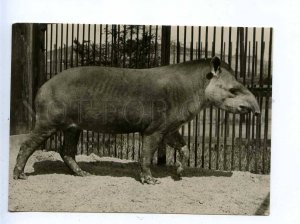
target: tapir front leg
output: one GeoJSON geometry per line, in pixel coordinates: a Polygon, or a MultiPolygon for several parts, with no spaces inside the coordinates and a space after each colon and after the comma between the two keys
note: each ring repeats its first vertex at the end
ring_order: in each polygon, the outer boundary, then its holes
{"type": "Polygon", "coordinates": [[[150,169],[151,161],[155,152],[158,148],[159,145],[162,141],[162,135],[158,133],[155,133],[148,136],[144,136],[143,140],[143,147],[140,160],[141,169],[140,178],[142,184],[146,183],[149,184],[156,184],[160,183],[159,181],[152,177],[151,171],[150,169]]]}
{"type": "Polygon", "coordinates": [[[179,152],[179,160],[176,161],[177,173],[178,176],[181,177],[185,166],[186,168],[188,164],[189,154],[189,150],[183,138],[177,129],[177,131],[176,131],[171,133],[167,135],[166,135],[164,140],[166,144],[167,144],[174,149],[179,152]]]}

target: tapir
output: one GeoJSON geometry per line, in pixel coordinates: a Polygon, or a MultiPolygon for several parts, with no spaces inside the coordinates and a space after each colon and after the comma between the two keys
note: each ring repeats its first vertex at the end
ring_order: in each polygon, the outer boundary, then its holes
{"type": "MultiPolygon", "coordinates": [[[[147,69],[137,69],[91,66],[71,68],[60,73],[48,81],[39,89],[35,99],[35,126],[26,141],[21,144],[13,174],[14,179],[26,179],[24,168],[29,157],[54,133],[60,129],[63,133],[63,145],[59,152],[66,165],[72,170],[75,175],[82,176],[90,175],[79,167],[75,160],[77,149],[78,140],[83,129],[112,134],[139,132],[143,138],[143,148],[140,159],[140,179],[142,183],[153,184],[159,183],[152,175],[150,169],[151,160],[155,152],[163,142],[178,150],[182,161],[186,160],[188,151],[185,143],[178,130],[185,123],[193,119],[203,108],[212,105],[233,113],[245,113],[252,112],[259,115],[260,110],[255,96],[244,86],[235,79],[234,72],[227,63],[223,62],[217,56],[209,59],[203,59],[171,65],[147,69]]],[[[177,170],[179,176],[183,169],[181,163],[177,170]]]]}

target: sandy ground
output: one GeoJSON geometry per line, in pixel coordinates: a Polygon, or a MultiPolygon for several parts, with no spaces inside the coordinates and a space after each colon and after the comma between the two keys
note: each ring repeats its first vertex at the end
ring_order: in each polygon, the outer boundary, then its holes
{"type": "Polygon", "coordinates": [[[114,158],[101,158],[94,154],[88,156],[82,155],[75,157],[79,162],[80,167],[94,175],[86,177],[77,177],[72,175],[62,161],[58,153],[41,151],[36,151],[28,161],[25,171],[29,177],[25,180],[13,180],[11,175],[20,144],[27,136],[12,136],[10,140],[10,170],[9,193],[9,211],[63,211],[86,212],[116,212],[169,213],[212,214],[268,215],[269,211],[269,193],[270,177],[266,175],[258,175],[246,172],[227,172],[189,168],[181,181],[176,180],[174,167],[152,167],[153,175],[162,182],[158,185],[142,185],[138,180],[138,163],[114,158]]]}

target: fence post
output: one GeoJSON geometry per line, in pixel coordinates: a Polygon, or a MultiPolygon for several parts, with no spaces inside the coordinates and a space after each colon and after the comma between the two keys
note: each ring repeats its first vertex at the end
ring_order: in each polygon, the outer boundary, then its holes
{"type": "Polygon", "coordinates": [[[11,123],[10,134],[16,134],[27,133],[34,126],[34,114],[32,109],[35,95],[40,85],[44,82],[43,77],[44,79],[44,37],[45,25],[37,24],[27,24],[19,23],[17,24],[13,24],[12,29],[12,42],[11,87],[11,104],[10,121],[11,123]]]}
{"type": "MultiPolygon", "coordinates": [[[[170,63],[170,51],[171,33],[171,26],[162,26],[161,41],[161,64],[162,66],[171,64],[170,63]]],[[[166,163],[166,146],[164,143],[159,146],[157,156],[157,165],[165,165],[166,163]]]]}

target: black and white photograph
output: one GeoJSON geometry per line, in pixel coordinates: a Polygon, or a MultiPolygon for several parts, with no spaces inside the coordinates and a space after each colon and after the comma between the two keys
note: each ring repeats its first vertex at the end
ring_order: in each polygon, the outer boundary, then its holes
{"type": "Polygon", "coordinates": [[[272,46],[273,29],[269,27],[231,27],[85,24],[41,24],[17,23],[12,26],[12,67],[11,98],[9,211],[122,212],[251,215],[269,215],[271,147],[272,46]]]}
{"type": "Polygon", "coordinates": [[[176,0],[122,0],[50,0],[1,0],[0,5],[0,143],[1,147],[0,166],[0,224],[100,223],[227,224],[295,224],[300,222],[299,210],[300,200],[299,157],[300,110],[299,28],[300,16],[298,0],[232,1],[176,0]]]}

